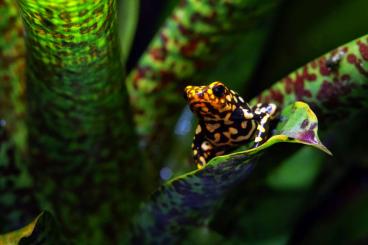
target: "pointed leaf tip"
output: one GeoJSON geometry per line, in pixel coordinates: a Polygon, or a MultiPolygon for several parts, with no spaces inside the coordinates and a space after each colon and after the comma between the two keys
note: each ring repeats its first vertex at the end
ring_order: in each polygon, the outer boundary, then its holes
{"type": "Polygon", "coordinates": [[[22,228],[15,231],[10,232],[2,235],[0,235],[0,244],[8,245],[19,244],[20,240],[27,237],[31,236],[31,235],[33,232],[38,221],[43,214],[42,212],[41,214],[36,217],[32,222],[22,228]]]}
{"type": "Polygon", "coordinates": [[[307,104],[303,102],[298,101],[284,108],[281,114],[282,114],[283,119],[278,125],[274,133],[275,134],[284,135],[288,137],[288,142],[302,143],[303,144],[310,145],[330,155],[332,155],[331,151],[327,149],[327,147],[323,145],[318,136],[318,120],[315,114],[307,104]]]}

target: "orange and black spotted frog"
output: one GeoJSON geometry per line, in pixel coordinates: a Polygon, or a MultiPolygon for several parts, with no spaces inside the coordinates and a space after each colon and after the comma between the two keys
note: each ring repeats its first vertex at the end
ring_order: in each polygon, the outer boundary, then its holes
{"type": "Polygon", "coordinates": [[[277,108],[275,104],[258,104],[251,108],[242,97],[232,90],[226,87],[223,83],[216,81],[207,86],[187,86],[184,92],[184,96],[188,103],[193,113],[197,115],[199,122],[195,134],[192,146],[194,161],[198,168],[202,168],[209,160],[215,156],[223,155],[234,148],[249,142],[250,140],[254,141],[253,148],[263,144],[267,138],[270,121],[274,119],[277,115],[277,108]]]}

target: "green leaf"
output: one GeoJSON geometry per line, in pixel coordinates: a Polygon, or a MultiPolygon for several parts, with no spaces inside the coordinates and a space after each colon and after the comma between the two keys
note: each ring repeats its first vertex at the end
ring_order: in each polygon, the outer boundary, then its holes
{"type": "Polygon", "coordinates": [[[284,142],[305,144],[310,145],[327,153],[331,154],[327,148],[322,144],[317,135],[318,123],[317,118],[308,105],[302,102],[297,102],[285,108],[281,113],[281,119],[269,140],[259,147],[214,158],[202,169],[198,169],[173,179],[162,185],[153,195],[151,200],[143,206],[141,211],[135,220],[133,241],[144,243],[174,243],[191,228],[206,224],[216,206],[223,198],[226,193],[249,174],[255,162],[256,158],[262,151],[276,143],[284,142]]]}
{"type": "Polygon", "coordinates": [[[36,225],[42,214],[41,214],[35,218],[31,223],[24,227],[18,230],[8,233],[4,235],[0,235],[0,244],[9,245],[15,244],[19,244],[20,240],[23,238],[25,238],[31,236],[32,232],[33,232],[36,225]]]}
{"type": "Polygon", "coordinates": [[[129,54],[134,38],[138,22],[139,12],[139,0],[119,0],[119,11],[118,15],[119,19],[119,28],[120,46],[122,55],[121,56],[122,63],[125,64],[126,59],[129,54]]]}
{"type": "Polygon", "coordinates": [[[253,99],[249,104],[264,103],[274,103],[283,107],[295,101],[302,101],[311,105],[318,114],[320,119],[321,125],[330,127],[334,124],[349,117],[355,109],[364,108],[368,107],[367,95],[368,81],[368,56],[367,52],[368,46],[368,35],[364,35],[343,45],[308,63],[289,74],[253,99]]]}
{"type": "Polygon", "coordinates": [[[58,226],[54,219],[50,213],[46,211],[44,211],[34,219],[31,223],[24,227],[20,229],[0,236],[0,245],[33,244],[70,244],[70,242],[67,243],[59,231],[58,226]]]}
{"type": "Polygon", "coordinates": [[[309,60],[319,56],[329,50],[362,35],[366,34],[367,30],[365,23],[366,19],[366,11],[368,4],[367,0],[341,1],[337,4],[335,0],[327,0],[322,2],[317,0],[310,0],[308,1],[289,1],[282,6],[282,14],[277,20],[274,31],[274,35],[269,37],[270,45],[265,53],[254,82],[256,86],[260,89],[272,84],[276,80],[293,70],[297,67],[304,64],[309,60]],[[349,20],[349,24],[346,24],[346,20],[349,20]],[[313,17],[310,16],[313,12],[313,17]]]}
{"type": "Polygon", "coordinates": [[[310,109],[308,105],[302,102],[297,101],[291,106],[286,107],[283,111],[282,115],[291,115],[290,117],[286,117],[279,123],[277,128],[275,134],[268,142],[274,137],[287,136],[289,142],[298,143],[302,143],[307,145],[311,145],[331,155],[333,154],[323,145],[318,137],[317,131],[318,129],[318,120],[314,112],[310,109]]]}

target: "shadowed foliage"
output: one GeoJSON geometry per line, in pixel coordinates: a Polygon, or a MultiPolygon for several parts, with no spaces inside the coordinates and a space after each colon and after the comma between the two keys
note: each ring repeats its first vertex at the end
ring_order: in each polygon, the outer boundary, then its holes
{"type": "Polygon", "coordinates": [[[368,72],[368,41],[366,25],[368,2],[363,0],[341,1],[319,1],[193,0],[160,1],[156,0],[54,0],[0,0],[0,235],[0,244],[277,244],[365,244],[368,236],[366,213],[368,164],[366,149],[367,86],[368,72]],[[195,170],[190,152],[195,122],[182,96],[184,85],[210,84],[218,80],[232,88],[253,106],[257,103],[277,103],[282,115],[272,124],[267,142],[256,148],[250,148],[252,141],[226,155],[213,158],[204,168],[195,170]],[[335,153],[332,157],[315,149],[335,153]],[[322,140],[328,149],[318,140],[317,127],[322,140]]]}

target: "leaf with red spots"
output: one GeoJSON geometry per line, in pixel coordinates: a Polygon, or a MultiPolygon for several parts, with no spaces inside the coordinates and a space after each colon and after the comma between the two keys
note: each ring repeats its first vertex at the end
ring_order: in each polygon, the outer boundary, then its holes
{"type": "Polygon", "coordinates": [[[365,102],[368,77],[368,34],[364,36],[338,47],[316,59],[308,63],[286,76],[282,79],[260,94],[257,98],[252,100],[249,104],[264,103],[275,103],[281,108],[286,106],[296,101],[302,101],[311,105],[318,114],[321,125],[330,127],[340,119],[345,119],[356,109],[367,107],[365,102]]]}
{"type": "Polygon", "coordinates": [[[269,140],[259,147],[214,158],[202,169],[196,170],[175,178],[164,184],[152,195],[151,200],[144,205],[135,220],[133,236],[133,243],[138,244],[144,243],[163,244],[174,244],[192,228],[206,224],[217,205],[224,197],[228,191],[234,187],[248,175],[251,171],[259,153],[273,145],[280,142],[299,143],[313,146],[325,152],[330,154],[329,150],[321,143],[317,135],[318,123],[317,118],[308,105],[302,102],[298,102],[285,108],[281,113],[281,119],[269,140]]]}

